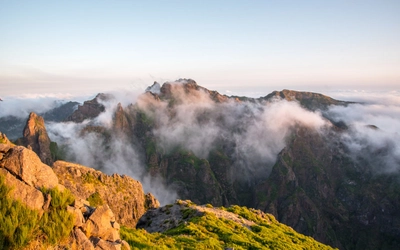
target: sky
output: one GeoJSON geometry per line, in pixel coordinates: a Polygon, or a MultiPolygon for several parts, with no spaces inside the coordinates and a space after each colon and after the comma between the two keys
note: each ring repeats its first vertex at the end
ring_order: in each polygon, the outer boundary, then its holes
{"type": "Polygon", "coordinates": [[[324,92],[340,89],[390,91],[400,91],[400,0],[308,1],[206,1],[58,1],[16,1],[0,0],[0,98],[28,94],[93,94],[106,91],[144,89],[155,81],[164,82],[184,78],[191,78],[204,87],[226,94],[266,95],[273,90],[289,89],[324,92]]]}

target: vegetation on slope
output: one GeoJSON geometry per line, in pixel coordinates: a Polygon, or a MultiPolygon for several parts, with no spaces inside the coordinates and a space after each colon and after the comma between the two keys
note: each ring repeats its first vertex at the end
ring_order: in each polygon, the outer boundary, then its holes
{"type": "MultiPolygon", "coordinates": [[[[161,224],[176,223],[179,221],[177,225],[162,232],[158,232],[150,233],[144,229],[134,229],[123,227],[121,229],[121,238],[127,241],[133,249],[223,249],[227,248],[242,249],[332,249],[332,248],[316,241],[312,238],[299,234],[291,228],[277,222],[272,215],[263,213],[260,211],[244,207],[234,206],[227,208],[214,208],[210,205],[202,206],[197,206],[189,202],[179,201],[175,204],[160,209],[166,214],[170,214],[169,219],[163,220],[161,224]],[[179,205],[181,216],[177,217],[174,213],[179,205]]],[[[153,221],[149,220],[148,224],[155,223],[160,218],[152,217],[153,221]]]]}
{"type": "Polygon", "coordinates": [[[66,210],[67,205],[73,202],[73,196],[66,190],[62,192],[56,189],[41,190],[45,193],[51,195],[51,200],[49,208],[40,216],[39,212],[29,208],[21,202],[10,197],[10,192],[13,190],[5,184],[4,177],[0,175],[0,249],[20,249],[35,241],[41,246],[54,245],[66,239],[72,230],[74,220],[74,216],[66,210]]]}

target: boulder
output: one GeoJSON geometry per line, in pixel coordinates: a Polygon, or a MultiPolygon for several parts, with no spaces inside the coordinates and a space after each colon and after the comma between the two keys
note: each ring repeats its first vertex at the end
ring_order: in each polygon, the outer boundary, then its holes
{"type": "Polygon", "coordinates": [[[120,239],[119,234],[119,229],[112,227],[115,222],[115,217],[108,205],[103,205],[96,208],[96,209],[90,216],[86,222],[84,226],[84,231],[89,234],[93,237],[97,237],[106,240],[113,241],[113,242],[120,239]]]}
{"type": "Polygon", "coordinates": [[[68,206],[67,209],[70,213],[74,214],[75,219],[74,226],[75,227],[83,227],[85,220],[83,215],[80,209],[70,206],[68,206]]]}
{"type": "Polygon", "coordinates": [[[97,238],[92,239],[92,240],[95,246],[95,250],[121,250],[121,242],[112,242],[97,238]]]}
{"type": "Polygon", "coordinates": [[[92,243],[81,230],[82,229],[76,228],[73,231],[73,236],[78,249],[85,250],[94,250],[94,247],[92,243]]]}
{"type": "Polygon", "coordinates": [[[58,187],[58,179],[56,175],[50,167],[42,163],[38,156],[33,151],[21,146],[16,146],[9,150],[9,155],[0,163],[0,167],[7,169],[12,175],[16,176],[17,179],[21,180],[31,187],[40,188],[44,187],[47,188],[53,188],[58,187]]]}
{"type": "Polygon", "coordinates": [[[11,194],[16,200],[19,200],[24,203],[29,207],[33,209],[40,210],[38,211],[42,210],[44,203],[44,197],[42,192],[31,186],[30,186],[23,182],[19,180],[13,175],[5,169],[4,168],[0,168],[0,175],[6,176],[5,177],[5,182],[7,186],[13,187],[11,194]]]}
{"type": "Polygon", "coordinates": [[[6,154],[13,145],[12,144],[8,139],[6,135],[1,132],[0,133],[0,160],[2,160],[4,155],[5,154],[6,154]]]}

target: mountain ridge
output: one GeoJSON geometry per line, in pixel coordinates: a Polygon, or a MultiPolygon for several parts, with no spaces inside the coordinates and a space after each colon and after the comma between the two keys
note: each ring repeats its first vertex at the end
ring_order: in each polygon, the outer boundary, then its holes
{"type": "MultiPolygon", "coordinates": [[[[138,175],[147,178],[156,178],[167,190],[176,191],[179,198],[192,200],[198,204],[210,203],[214,206],[229,206],[235,204],[254,208],[271,213],[278,219],[299,231],[335,247],[346,249],[370,249],[379,248],[396,249],[400,244],[397,239],[400,234],[396,229],[399,216],[395,208],[400,207],[398,200],[399,187],[396,183],[397,173],[378,173],[373,170],[379,167],[387,149],[364,148],[362,154],[355,155],[346,143],[347,138],[354,128],[326,112],[332,105],[345,107],[355,103],[339,101],[317,93],[285,90],[273,92],[264,97],[256,98],[225,96],[200,86],[194,80],[182,79],[175,83],[154,84],[131,104],[126,106],[119,104],[112,111],[111,122],[104,126],[94,117],[87,115],[85,124],[72,139],[81,143],[90,141],[94,143],[85,145],[98,147],[98,151],[91,151],[95,159],[92,166],[102,170],[116,153],[121,162],[127,162],[123,169],[134,167],[130,161],[133,157],[144,167],[138,175]],[[121,141],[125,148],[131,148],[139,156],[126,156],[130,151],[120,152],[121,141]],[[375,157],[373,161],[368,161],[370,156],[375,157]],[[385,233],[377,234],[377,229],[385,233]]],[[[81,126],[80,120],[76,120],[77,127],[81,126]]]]}

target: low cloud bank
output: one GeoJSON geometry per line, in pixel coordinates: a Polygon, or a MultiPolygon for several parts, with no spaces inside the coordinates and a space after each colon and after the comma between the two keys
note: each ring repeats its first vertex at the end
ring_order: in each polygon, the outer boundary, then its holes
{"type": "Polygon", "coordinates": [[[330,124],[317,112],[312,112],[304,109],[296,102],[289,102],[285,100],[276,99],[272,102],[260,103],[230,101],[219,103],[212,100],[209,93],[200,89],[196,91],[185,89],[181,82],[171,83],[172,97],[157,102],[151,94],[142,96],[137,102],[139,107],[155,120],[156,127],[153,132],[162,148],[167,152],[179,147],[191,151],[200,158],[207,158],[211,150],[217,148],[222,142],[233,147],[233,156],[236,166],[252,172],[263,171],[272,166],[278,154],[286,145],[286,139],[296,126],[305,126],[319,131],[330,124]]]}
{"type": "Polygon", "coordinates": [[[47,95],[31,95],[9,96],[1,99],[4,101],[0,101],[0,118],[8,116],[13,116],[22,119],[27,119],[30,112],[43,113],[61,105],[69,101],[80,101],[82,102],[90,97],[86,96],[74,96],[62,94],[49,94],[47,95]]]}
{"type": "MultiPolygon", "coordinates": [[[[207,158],[212,150],[217,149],[222,145],[227,145],[235,166],[244,173],[249,172],[256,174],[270,170],[278,154],[286,145],[287,138],[299,126],[305,126],[323,134],[330,124],[324,117],[329,117],[335,121],[344,121],[350,129],[337,134],[353,154],[355,158],[369,156],[370,165],[382,172],[400,171],[400,140],[398,132],[400,128],[400,105],[395,95],[388,99],[381,98],[367,103],[365,97],[348,96],[346,100],[355,101],[364,100],[364,104],[353,104],[346,107],[333,106],[323,114],[304,109],[298,103],[277,99],[263,103],[243,102],[232,100],[219,103],[212,100],[209,93],[202,89],[194,91],[183,88],[182,82],[171,83],[172,97],[159,99],[151,94],[112,92],[114,97],[102,102],[106,110],[92,121],[79,124],[71,123],[48,123],[47,127],[51,139],[66,147],[69,153],[68,158],[81,164],[99,169],[109,174],[116,172],[128,175],[142,182],[146,192],[152,192],[162,204],[172,203],[177,197],[176,192],[168,188],[161,178],[151,176],[147,173],[143,150],[131,144],[128,139],[116,135],[98,136],[102,131],[86,133],[81,132],[87,125],[104,127],[108,129],[112,128],[112,118],[119,102],[124,108],[133,103],[156,123],[152,131],[158,145],[167,152],[180,148],[191,151],[200,158],[207,158]]],[[[48,108],[45,104],[42,109],[48,108]]]]}
{"type": "Polygon", "coordinates": [[[351,151],[355,159],[366,159],[373,169],[373,170],[381,173],[388,172],[400,172],[400,105],[395,105],[397,101],[394,102],[386,100],[384,104],[353,104],[346,107],[334,106],[326,113],[336,121],[343,121],[349,128],[346,132],[341,135],[341,139],[348,147],[351,151]]]}

